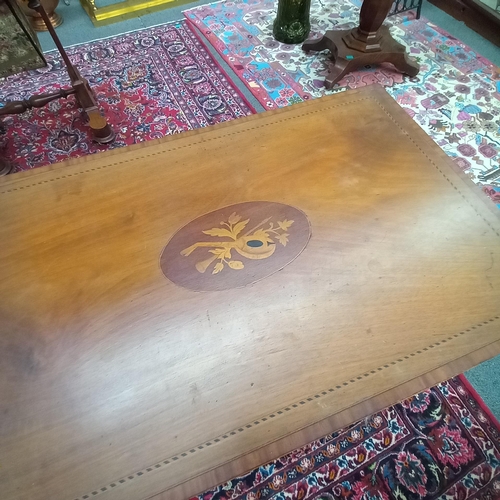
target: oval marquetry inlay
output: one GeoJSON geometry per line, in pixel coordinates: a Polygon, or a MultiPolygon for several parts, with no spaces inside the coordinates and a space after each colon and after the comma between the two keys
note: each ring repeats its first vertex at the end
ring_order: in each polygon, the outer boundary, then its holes
{"type": "Polygon", "coordinates": [[[160,260],[161,269],[167,278],[178,285],[197,291],[213,291],[241,287],[265,278],[288,265],[304,250],[310,238],[311,232],[309,221],[303,212],[291,206],[279,203],[258,201],[242,203],[219,209],[194,219],[175,233],[163,251],[160,260]]]}

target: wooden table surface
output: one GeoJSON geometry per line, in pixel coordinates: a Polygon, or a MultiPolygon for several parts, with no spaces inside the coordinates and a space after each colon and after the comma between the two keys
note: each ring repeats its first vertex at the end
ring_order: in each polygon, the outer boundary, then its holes
{"type": "Polygon", "coordinates": [[[275,456],[462,371],[500,352],[500,221],[494,205],[454,170],[444,154],[381,88],[372,86],[148,143],[7,177],[0,182],[0,485],[2,500],[101,500],[183,499],[275,456]],[[251,225],[254,214],[245,203],[258,201],[258,216],[286,205],[274,233],[274,255],[256,260],[239,253],[237,265],[206,248],[194,249],[192,262],[177,239],[219,241],[221,237],[203,233],[220,214],[205,215],[222,208],[220,223],[251,225]],[[213,291],[194,291],[165,277],[176,262],[196,279],[228,284],[213,291]],[[291,226],[286,210],[296,210],[291,226]],[[211,255],[220,260],[208,264],[203,259],[211,255]],[[207,273],[194,267],[204,261],[207,273]],[[291,247],[282,245],[285,231],[291,247]]]}

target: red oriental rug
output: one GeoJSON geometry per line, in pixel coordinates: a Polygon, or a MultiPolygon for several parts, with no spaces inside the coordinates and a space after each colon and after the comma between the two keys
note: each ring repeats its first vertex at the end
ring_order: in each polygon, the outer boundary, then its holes
{"type": "MultiPolygon", "coordinates": [[[[92,141],[83,115],[78,108],[73,96],[54,101],[46,107],[29,111],[23,114],[4,117],[0,122],[0,154],[14,165],[16,171],[29,169],[109,149],[128,145],[249,115],[255,112],[189,28],[181,21],[68,48],[70,57],[90,83],[117,136],[114,143],[106,146],[96,144],[92,141]]],[[[47,55],[48,66],[41,69],[22,73],[0,80],[0,103],[29,97],[33,92],[44,93],[69,85],[69,80],[58,53],[53,52],[47,55]]]]}
{"type": "Polygon", "coordinates": [[[416,395],[337,432],[326,436],[235,479],[199,495],[191,500],[374,500],[473,499],[492,500],[500,498],[500,425],[464,377],[459,376],[416,395]]]}

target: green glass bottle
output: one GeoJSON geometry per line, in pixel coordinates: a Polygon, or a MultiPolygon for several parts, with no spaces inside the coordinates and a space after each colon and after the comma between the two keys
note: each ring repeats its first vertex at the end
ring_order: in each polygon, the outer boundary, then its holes
{"type": "Polygon", "coordinates": [[[278,0],[278,6],[277,15],[273,27],[273,34],[276,40],[288,44],[295,44],[303,42],[307,37],[310,31],[310,0],[278,0]]]}

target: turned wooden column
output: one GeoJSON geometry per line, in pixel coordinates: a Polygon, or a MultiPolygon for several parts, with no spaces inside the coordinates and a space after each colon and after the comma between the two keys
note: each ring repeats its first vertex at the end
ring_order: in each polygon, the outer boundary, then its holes
{"type": "Polygon", "coordinates": [[[382,35],[379,30],[387,16],[393,3],[393,0],[367,0],[363,2],[360,12],[359,25],[344,37],[344,41],[348,47],[364,52],[372,52],[381,50],[380,43],[380,39],[382,35]]]}
{"type": "Polygon", "coordinates": [[[405,47],[396,41],[391,35],[388,28],[383,23],[391,8],[394,0],[365,0],[361,6],[359,26],[348,30],[329,30],[319,39],[306,41],[301,47],[306,51],[318,51],[330,49],[333,65],[325,80],[325,86],[328,90],[346,74],[362,66],[384,62],[390,62],[400,71],[411,76],[418,74],[420,68],[416,62],[408,58],[405,47]]]}

